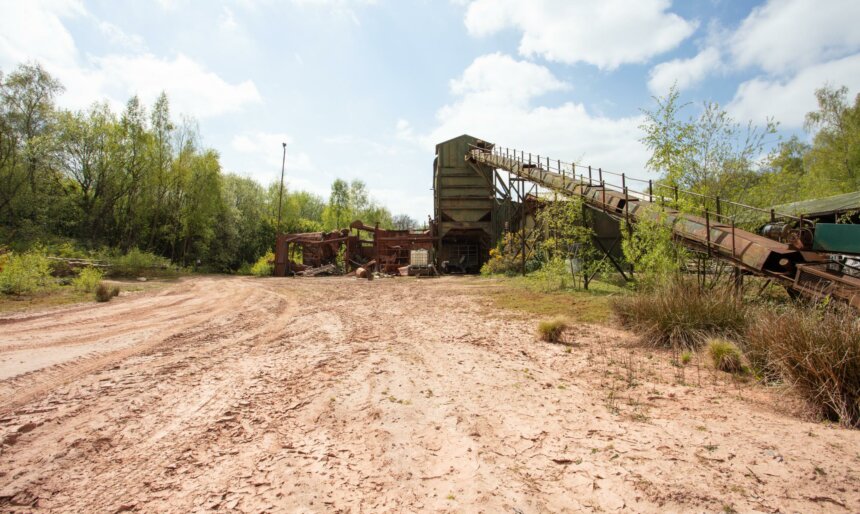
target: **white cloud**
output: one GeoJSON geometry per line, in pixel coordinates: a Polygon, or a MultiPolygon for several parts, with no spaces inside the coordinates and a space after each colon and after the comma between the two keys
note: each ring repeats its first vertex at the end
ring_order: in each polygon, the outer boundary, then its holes
{"type": "Polygon", "coordinates": [[[846,85],[852,94],[856,94],[860,89],[860,53],[852,56],[812,66],[807,67],[788,80],[783,80],[759,77],[743,83],[739,86],[733,99],[727,108],[737,120],[752,120],[760,123],[768,117],[774,117],[782,126],[794,128],[802,126],[805,114],[818,108],[813,92],[827,83],[836,86],[846,85]]]}
{"type": "Polygon", "coordinates": [[[106,99],[115,107],[121,107],[130,96],[138,94],[144,102],[151,103],[161,91],[166,91],[171,101],[173,111],[204,118],[237,111],[248,105],[261,102],[261,97],[254,83],[249,80],[231,84],[181,52],[173,57],[159,57],[142,51],[145,45],[139,37],[126,34],[122,29],[88,13],[80,3],[69,0],[11,2],[1,7],[5,16],[0,17],[0,66],[8,69],[22,62],[36,60],[65,85],[67,93],[59,99],[64,105],[75,108],[85,108],[93,102],[106,99]],[[73,38],[63,23],[63,18],[86,17],[113,47],[123,46],[129,53],[112,53],[102,56],[80,55],[73,38]]]}
{"type": "Polygon", "coordinates": [[[39,1],[38,0],[26,1],[4,0],[0,4],[0,64],[5,68],[36,58],[60,64],[68,65],[76,61],[77,51],[73,37],[63,24],[62,19],[86,15],[86,11],[80,2],[73,0],[39,1]]]}
{"type": "Polygon", "coordinates": [[[696,85],[700,82],[709,74],[720,68],[721,64],[720,51],[714,47],[708,47],[703,50],[693,57],[688,59],[676,59],[656,65],[650,72],[648,84],[649,90],[656,95],[665,95],[672,85],[676,84],[679,90],[687,89],[696,85]]]}
{"type": "Polygon", "coordinates": [[[402,119],[398,119],[396,123],[396,131],[395,138],[405,141],[413,141],[415,138],[412,127],[408,120],[402,119]]]}
{"type": "Polygon", "coordinates": [[[771,74],[802,69],[807,66],[845,56],[860,49],[860,30],[856,27],[860,16],[860,3],[856,0],[830,0],[818,2],[807,0],[770,0],[764,5],[753,10],[736,31],[730,42],[731,51],[737,66],[758,66],[771,74]]]}
{"type": "Polygon", "coordinates": [[[503,102],[522,103],[532,98],[549,92],[567,89],[568,85],[559,80],[545,67],[529,62],[515,60],[509,56],[497,53],[477,57],[470,66],[465,70],[460,78],[450,81],[451,92],[458,95],[479,94],[503,102]]]}
{"type": "Polygon", "coordinates": [[[310,157],[306,152],[299,150],[300,146],[290,134],[276,132],[253,131],[241,133],[233,137],[230,146],[234,152],[222,154],[222,162],[226,170],[250,177],[265,186],[279,181],[283,156],[283,142],[287,143],[285,167],[285,182],[287,188],[303,190],[324,196],[328,194],[327,186],[323,184],[310,157]]]}
{"type": "Polygon", "coordinates": [[[583,104],[570,102],[554,107],[532,105],[536,97],[543,92],[537,85],[528,82],[528,77],[535,81],[553,84],[557,87],[562,84],[546,68],[508,58],[488,61],[478,57],[463,73],[461,78],[452,82],[452,92],[458,95],[456,101],[440,109],[437,114],[438,126],[420,139],[426,148],[432,148],[437,143],[465,133],[500,144],[568,161],[574,160],[578,162],[643,176],[643,166],[647,159],[647,152],[638,140],[640,133],[638,127],[642,120],[640,116],[613,118],[591,114],[583,104]],[[510,85],[503,82],[480,82],[483,87],[458,87],[465,83],[473,83],[467,78],[476,73],[475,66],[484,70],[477,75],[508,77],[517,77],[523,65],[539,67],[539,72],[524,75],[523,90],[527,92],[512,103],[510,99],[510,85]],[[488,63],[492,63],[492,70],[487,70],[488,63]]]}
{"type": "Polygon", "coordinates": [[[238,24],[235,18],[233,11],[227,6],[222,6],[222,12],[219,16],[218,22],[221,29],[225,31],[230,32],[234,31],[238,28],[238,24]]]}
{"type": "Polygon", "coordinates": [[[287,167],[292,170],[306,172],[315,170],[310,158],[306,153],[294,150],[295,142],[292,136],[285,133],[273,133],[257,131],[258,132],[247,132],[234,136],[231,142],[231,147],[238,152],[249,155],[255,156],[255,164],[264,164],[263,168],[274,170],[280,170],[283,157],[283,148],[282,143],[287,143],[287,167]]]}
{"type": "Polygon", "coordinates": [[[477,36],[486,36],[512,27],[522,32],[519,51],[524,56],[539,55],[549,60],[567,63],[586,62],[604,69],[613,69],[622,64],[643,62],[653,56],[673,49],[696,30],[698,22],[686,20],[669,11],[670,0],[604,0],[599,2],[587,0],[534,0],[527,2],[520,0],[475,0],[468,5],[465,22],[470,33],[477,36]]]}

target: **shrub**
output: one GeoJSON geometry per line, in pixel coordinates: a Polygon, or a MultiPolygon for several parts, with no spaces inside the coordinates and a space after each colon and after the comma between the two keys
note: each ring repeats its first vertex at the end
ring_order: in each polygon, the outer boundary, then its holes
{"type": "Polygon", "coordinates": [[[100,283],[103,277],[103,272],[97,268],[91,267],[81,269],[78,276],[72,280],[72,285],[75,290],[83,292],[92,292],[100,283]]]}
{"type": "Polygon", "coordinates": [[[55,285],[51,273],[50,262],[47,257],[37,251],[20,254],[12,254],[8,256],[0,274],[0,292],[17,295],[26,294],[49,288],[55,285]]]}
{"type": "Polygon", "coordinates": [[[107,285],[103,283],[99,283],[95,289],[95,298],[97,302],[107,302],[112,298],[111,292],[107,285]]]}
{"type": "Polygon", "coordinates": [[[766,375],[778,377],[795,388],[808,403],[825,418],[840,422],[847,426],[860,427],[860,318],[849,306],[842,304],[812,306],[801,304],[784,307],[779,310],[761,310],[746,332],[747,352],[754,367],[761,367],[766,375]]]}
{"type": "Polygon", "coordinates": [[[558,342],[563,332],[567,327],[567,322],[562,319],[558,318],[553,320],[547,320],[539,322],[537,329],[538,330],[538,334],[541,340],[549,342],[558,342]]]}
{"type": "Polygon", "coordinates": [[[273,270],[274,255],[272,251],[268,251],[265,255],[261,256],[251,268],[251,274],[258,276],[270,276],[273,274],[274,268],[273,270]]]}
{"type": "Polygon", "coordinates": [[[120,288],[116,286],[115,286],[110,289],[110,296],[113,297],[117,297],[120,293],[120,288]]]}
{"type": "Polygon", "coordinates": [[[538,289],[544,292],[548,292],[562,290],[572,284],[572,277],[569,269],[563,259],[556,257],[543,264],[533,275],[538,289]]]}
{"type": "Polygon", "coordinates": [[[127,254],[117,257],[111,258],[111,275],[117,276],[134,277],[139,276],[145,272],[160,272],[170,268],[170,260],[151,253],[142,251],[136,248],[132,248],[127,254]]]}
{"type": "Polygon", "coordinates": [[[675,278],[650,291],[616,298],[610,303],[614,312],[624,326],[639,333],[644,341],[655,346],[696,348],[708,337],[721,336],[736,339],[745,330],[748,314],[743,303],[730,286],[718,286],[711,289],[702,289],[694,280],[675,278]]]}
{"type": "Polygon", "coordinates": [[[707,351],[716,369],[730,373],[738,373],[744,371],[743,356],[740,349],[733,342],[722,339],[715,338],[707,341],[707,351]]]}
{"type": "Polygon", "coordinates": [[[665,212],[655,205],[650,205],[638,216],[638,221],[632,226],[632,230],[628,230],[626,223],[622,221],[622,251],[627,261],[634,264],[637,272],[636,279],[638,285],[644,289],[658,288],[673,280],[688,256],[688,252],[673,240],[672,225],[665,212]]]}

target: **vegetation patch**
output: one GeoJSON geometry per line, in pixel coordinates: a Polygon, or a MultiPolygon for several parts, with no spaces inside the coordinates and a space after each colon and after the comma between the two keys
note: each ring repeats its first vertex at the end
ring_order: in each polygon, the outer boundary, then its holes
{"type": "Polygon", "coordinates": [[[548,342],[559,342],[564,331],[569,327],[565,319],[557,318],[552,320],[546,320],[539,322],[537,329],[538,335],[541,340],[548,342]]]}
{"type": "Polygon", "coordinates": [[[676,278],[650,291],[613,298],[611,305],[614,313],[624,326],[638,333],[644,341],[655,346],[670,347],[697,348],[708,337],[723,337],[736,338],[746,329],[748,314],[747,308],[730,286],[718,286],[707,289],[700,287],[696,282],[681,278],[676,278]]]}
{"type": "Polygon", "coordinates": [[[538,279],[530,275],[525,277],[493,278],[485,282],[489,287],[481,287],[481,291],[492,301],[493,307],[537,316],[543,318],[562,317],[571,321],[587,323],[604,323],[608,321],[611,313],[609,302],[611,297],[622,292],[621,288],[607,282],[593,281],[588,291],[568,287],[563,289],[545,290],[538,279]]]}
{"type": "Polygon", "coordinates": [[[767,377],[780,379],[791,386],[824,417],[860,429],[860,319],[855,311],[843,304],[817,305],[800,304],[784,306],[778,309],[761,309],[746,333],[746,349],[754,369],[767,377]]]}
{"type": "Polygon", "coordinates": [[[103,283],[99,283],[95,289],[95,298],[97,302],[108,302],[113,296],[110,289],[107,285],[103,283]]]}
{"type": "Polygon", "coordinates": [[[134,248],[125,254],[110,259],[111,268],[110,271],[110,276],[133,278],[146,275],[157,275],[161,276],[174,274],[169,259],[164,258],[154,254],[134,248]]]}
{"type": "Polygon", "coordinates": [[[741,351],[735,343],[723,339],[715,338],[709,340],[706,345],[707,352],[710,357],[715,368],[722,371],[730,373],[742,373],[745,369],[743,362],[743,356],[741,351]]]}
{"type": "Polygon", "coordinates": [[[72,280],[72,285],[75,290],[88,293],[93,292],[100,283],[103,277],[103,273],[99,269],[92,267],[88,267],[81,270],[80,271],[77,277],[72,280]]]}
{"type": "Polygon", "coordinates": [[[0,291],[6,294],[15,295],[22,295],[52,289],[56,284],[51,274],[50,262],[45,255],[37,251],[27,252],[28,253],[12,254],[4,257],[0,274],[0,291]]]}
{"type": "Polygon", "coordinates": [[[272,276],[273,272],[273,265],[275,257],[273,252],[269,251],[257,260],[255,264],[251,266],[250,271],[251,274],[257,276],[272,276]]]}

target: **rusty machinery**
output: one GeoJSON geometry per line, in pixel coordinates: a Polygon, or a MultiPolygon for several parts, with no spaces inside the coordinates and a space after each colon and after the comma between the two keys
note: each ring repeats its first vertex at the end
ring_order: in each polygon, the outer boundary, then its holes
{"type": "Polygon", "coordinates": [[[475,140],[463,157],[486,175],[502,170],[511,176],[563,194],[582,198],[586,206],[610,218],[634,222],[641,219],[650,219],[671,227],[674,237],[682,243],[734,266],[739,279],[745,273],[766,277],[784,286],[792,293],[815,297],[829,295],[845,300],[856,307],[860,307],[860,279],[832,258],[834,250],[824,251],[818,247],[814,224],[800,216],[787,215],[689,192],[607,171],[560,161],[475,140]],[[754,213],[771,219],[765,232],[774,239],[737,227],[737,215],[741,212],[754,213]],[[693,215],[673,208],[681,195],[686,195],[702,207],[702,215],[693,215]],[[632,184],[641,184],[637,192],[632,184]]]}
{"type": "Polygon", "coordinates": [[[316,269],[325,268],[333,271],[340,256],[345,268],[337,271],[344,272],[363,267],[386,274],[396,274],[402,268],[410,265],[411,251],[424,250],[432,254],[435,240],[435,224],[431,222],[429,230],[420,231],[383,229],[376,226],[369,226],[357,220],[350,224],[350,228],[337,231],[289,234],[279,235],[276,241],[274,276],[285,276],[316,269]],[[301,255],[301,263],[294,258],[301,255]]]}

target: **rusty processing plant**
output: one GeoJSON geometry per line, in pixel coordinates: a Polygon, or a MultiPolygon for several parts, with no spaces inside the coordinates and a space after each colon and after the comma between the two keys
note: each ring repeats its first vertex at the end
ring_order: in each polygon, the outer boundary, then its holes
{"type": "Polygon", "coordinates": [[[852,256],[860,255],[860,225],[828,223],[824,216],[812,217],[798,212],[790,214],[773,209],[766,210],[612,172],[497,146],[466,134],[438,144],[433,166],[434,218],[425,231],[386,230],[354,222],[349,229],[328,233],[280,235],[276,245],[275,274],[281,276],[298,273],[314,274],[318,269],[332,270],[339,257],[343,262],[344,271],[365,268],[378,272],[408,274],[413,255],[426,260],[433,272],[477,273],[501,238],[510,231],[520,234],[522,256],[542,235],[533,222],[534,201],[542,191],[565,197],[579,197],[590,211],[597,245],[621,274],[626,273],[620,249],[622,220],[634,225],[639,219],[651,219],[670,226],[676,241],[702,254],[733,266],[738,282],[746,275],[761,276],[786,288],[791,294],[812,297],[833,296],[860,308],[860,270],[852,256]],[[695,213],[675,209],[681,199],[695,206],[695,213]],[[762,220],[758,233],[750,229],[750,220],[762,220]],[[301,253],[302,264],[290,258],[301,253]]]}

